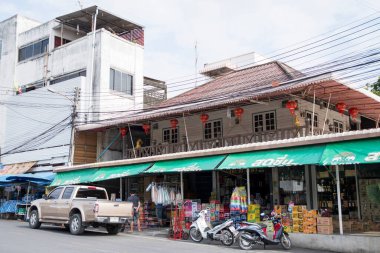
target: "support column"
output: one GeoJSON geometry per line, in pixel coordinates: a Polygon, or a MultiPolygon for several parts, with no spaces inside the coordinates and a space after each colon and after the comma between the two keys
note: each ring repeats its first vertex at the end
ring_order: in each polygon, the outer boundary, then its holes
{"type": "Polygon", "coordinates": [[[180,182],[181,192],[182,200],[184,200],[184,192],[183,177],[183,173],[181,170],[180,175],[180,182]]]}
{"type": "Polygon", "coordinates": [[[220,186],[220,172],[218,171],[216,172],[217,182],[217,200],[220,201],[221,201],[220,186]]]}
{"type": "Polygon", "coordinates": [[[339,223],[340,235],[343,235],[343,231],[342,214],[341,198],[340,187],[340,180],[339,169],[339,165],[335,165],[336,173],[336,177],[337,193],[338,207],[339,223]]]}
{"type": "Polygon", "coordinates": [[[317,182],[316,165],[312,165],[310,166],[311,184],[312,202],[312,209],[318,209],[318,197],[317,182]]]}
{"type": "Polygon", "coordinates": [[[279,183],[278,168],[276,167],[277,168],[272,168],[272,205],[278,205],[280,204],[279,187],[279,183]]]}
{"type": "Polygon", "coordinates": [[[355,177],[356,189],[357,201],[357,205],[358,219],[361,220],[361,215],[360,202],[359,185],[358,177],[357,172],[357,166],[356,164],[354,165],[355,169],[355,177]]]}
{"type": "Polygon", "coordinates": [[[312,209],[312,203],[311,184],[310,173],[310,169],[309,165],[305,165],[304,167],[305,177],[306,195],[306,199],[307,207],[308,210],[312,209]]]}
{"type": "Polygon", "coordinates": [[[120,185],[119,192],[120,196],[119,194],[120,198],[120,201],[124,200],[123,199],[123,178],[120,178],[120,183],[119,181],[120,185]]]}
{"type": "Polygon", "coordinates": [[[216,175],[216,171],[212,171],[212,193],[213,191],[216,195],[217,189],[217,182],[216,182],[217,180],[216,175]]]}
{"type": "Polygon", "coordinates": [[[247,197],[248,201],[248,204],[251,204],[251,198],[250,200],[251,195],[250,186],[250,173],[249,169],[246,169],[247,179],[247,191],[248,199],[247,197]]]}

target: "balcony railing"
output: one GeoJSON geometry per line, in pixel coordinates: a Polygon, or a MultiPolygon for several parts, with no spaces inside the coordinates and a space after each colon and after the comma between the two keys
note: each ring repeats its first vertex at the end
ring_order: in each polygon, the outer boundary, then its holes
{"type": "MultiPolygon", "coordinates": [[[[281,129],[257,133],[244,134],[225,137],[209,140],[200,140],[187,143],[186,140],[178,143],[166,144],[168,143],[141,147],[137,149],[126,149],[124,153],[124,158],[126,159],[138,157],[147,157],[157,155],[167,154],[181,152],[210,149],[221,147],[225,147],[238,145],[252,143],[257,143],[277,140],[281,140],[314,135],[322,135],[322,129],[318,128],[313,129],[313,135],[311,127],[302,126],[304,127],[281,129]]],[[[324,135],[330,132],[325,130],[324,135]]]]}

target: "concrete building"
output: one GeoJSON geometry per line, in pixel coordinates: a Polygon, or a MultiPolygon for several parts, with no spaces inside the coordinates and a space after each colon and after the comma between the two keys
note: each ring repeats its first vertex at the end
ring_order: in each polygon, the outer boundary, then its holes
{"type": "Polygon", "coordinates": [[[62,146],[57,150],[53,151],[45,145],[37,147],[40,151],[32,153],[24,148],[13,149],[50,128],[29,122],[48,122],[54,125],[72,113],[75,87],[80,90],[77,108],[76,122],[86,123],[111,117],[113,111],[132,111],[144,108],[144,101],[149,106],[166,99],[166,87],[164,82],[149,78],[144,79],[143,72],[144,46],[144,30],[142,26],[112,14],[96,6],[92,6],[69,14],[63,15],[45,23],[40,23],[18,15],[12,17],[0,23],[0,89],[2,106],[0,106],[0,142],[2,155],[1,160],[3,164],[10,164],[37,161],[37,166],[44,164],[46,169],[67,163],[70,144],[70,128],[52,137],[50,147],[62,146]],[[32,120],[16,118],[20,115],[28,115],[32,120]],[[57,102],[61,108],[61,111],[57,110],[57,102]],[[54,154],[60,157],[57,162],[54,154]],[[58,116],[52,118],[52,114],[58,116]]]}

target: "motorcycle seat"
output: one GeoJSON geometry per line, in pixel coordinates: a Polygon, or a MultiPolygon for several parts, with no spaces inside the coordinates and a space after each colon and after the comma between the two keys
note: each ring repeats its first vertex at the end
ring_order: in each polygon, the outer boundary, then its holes
{"type": "Polygon", "coordinates": [[[211,223],[212,227],[215,227],[219,225],[224,223],[224,221],[214,221],[212,222],[211,223]]]}

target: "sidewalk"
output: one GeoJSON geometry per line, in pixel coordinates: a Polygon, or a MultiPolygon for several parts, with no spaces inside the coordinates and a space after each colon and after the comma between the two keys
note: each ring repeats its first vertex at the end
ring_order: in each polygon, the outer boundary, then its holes
{"type": "Polygon", "coordinates": [[[168,238],[169,228],[164,228],[166,227],[160,228],[155,228],[143,229],[140,233],[136,228],[133,233],[130,232],[129,227],[127,227],[124,232],[120,232],[123,234],[130,234],[144,236],[150,236],[155,237],[168,238]]]}

